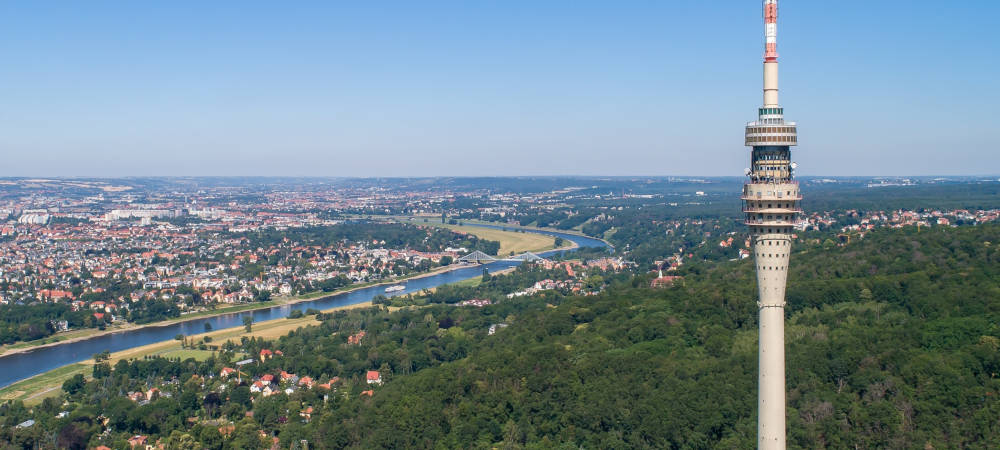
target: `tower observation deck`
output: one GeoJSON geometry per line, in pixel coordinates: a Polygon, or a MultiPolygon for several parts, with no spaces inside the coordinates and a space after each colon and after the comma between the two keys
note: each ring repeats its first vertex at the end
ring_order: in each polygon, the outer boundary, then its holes
{"type": "Polygon", "coordinates": [[[778,11],[777,0],[763,0],[763,11],[765,26],[765,49],[763,73],[763,106],[758,109],[757,120],[745,125],[745,145],[751,148],[751,164],[746,173],[748,178],[743,188],[742,199],[745,221],[750,233],[758,283],[759,335],[758,447],[762,449],[785,449],[785,409],[784,305],[792,229],[799,214],[801,195],[798,183],[792,179],[795,165],[791,160],[790,148],[797,145],[797,128],[794,122],[785,121],[783,108],[778,103],[777,21],[778,11]]]}

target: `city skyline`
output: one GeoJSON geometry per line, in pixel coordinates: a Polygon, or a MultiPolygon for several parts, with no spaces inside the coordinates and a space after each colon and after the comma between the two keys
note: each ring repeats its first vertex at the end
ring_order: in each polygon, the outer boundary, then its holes
{"type": "MultiPolygon", "coordinates": [[[[0,145],[8,156],[0,176],[187,176],[210,175],[357,176],[524,175],[731,175],[743,169],[737,131],[716,124],[744,121],[754,100],[760,47],[754,39],[760,3],[610,6],[584,2],[571,5],[504,4],[503,8],[452,4],[369,7],[313,4],[278,8],[261,4],[77,5],[7,4],[0,6],[0,22],[7,31],[0,45],[6,68],[0,75],[0,145]]],[[[942,8],[935,2],[888,2],[866,6],[862,13],[828,4],[783,3],[785,47],[787,105],[809,129],[797,158],[800,175],[993,175],[1000,165],[995,149],[1000,133],[988,120],[1000,95],[995,87],[999,63],[985,56],[1000,50],[989,26],[998,5],[973,1],[942,8]],[[852,162],[863,156],[871,163],[863,168],[852,162]]]]}

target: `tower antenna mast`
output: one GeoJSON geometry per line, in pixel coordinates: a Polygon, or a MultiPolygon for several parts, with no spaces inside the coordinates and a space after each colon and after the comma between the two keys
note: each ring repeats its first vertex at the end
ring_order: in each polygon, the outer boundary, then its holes
{"type": "Polygon", "coordinates": [[[763,15],[765,26],[765,47],[763,73],[763,106],[758,109],[758,119],[745,126],[745,145],[751,148],[751,163],[742,195],[745,223],[749,228],[757,274],[759,323],[758,420],[758,449],[786,449],[785,363],[784,350],[784,319],[785,293],[794,222],[801,212],[800,206],[801,196],[798,183],[792,179],[795,165],[791,160],[790,147],[797,145],[797,130],[795,122],[784,121],[783,108],[778,104],[777,0],[763,0],[763,15]]]}

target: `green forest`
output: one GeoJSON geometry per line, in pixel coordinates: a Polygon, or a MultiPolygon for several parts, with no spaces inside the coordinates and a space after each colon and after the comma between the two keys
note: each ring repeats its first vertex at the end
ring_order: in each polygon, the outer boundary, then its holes
{"type": "Polygon", "coordinates": [[[456,232],[440,228],[391,223],[382,223],[358,221],[329,226],[306,227],[279,230],[273,229],[242,233],[234,233],[233,236],[247,238],[252,248],[260,247],[267,248],[289,240],[304,245],[335,247],[339,244],[377,241],[379,245],[395,249],[410,249],[431,252],[443,251],[446,247],[465,247],[471,251],[478,250],[491,255],[496,255],[500,246],[500,242],[481,239],[474,235],[456,232]]]}
{"type": "MultiPolygon", "coordinates": [[[[577,297],[548,292],[479,308],[439,304],[390,310],[382,307],[317,315],[317,323],[271,342],[250,339],[224,347],[208,361],[152,359],[96,365],[93,377],[70,379],[61,395],[32,408],[12,401],[0,407],[0,442],[9,447],[129,448],[127,438],[139,434],[172,447],[219,449],[269,448],[275,441],[282,448],[346,448],[752,448],[756,443],[757,314],[753,263],[749,260],[692,263],[679,268],[684,280],[667,289],[649,289],[650,274],[615,280],[599,295],[577,297]],[[249,381],[284,371],[331,383],[332,390],[300,389],[267,397],[250,393],[249,381]],[[218,377],[222,368],[265,348],[284,354],[244,368],[243,383],[218,377]],[[126,398],[127,393],[155,387],[161,391],[144,405],[126,398]],[[377,371],[384,384],[367,384],[366,372],[377,371]],[[38,421],[35,427],[15,428],[28,418],[38,421]],[[348,339],[366,331],[357,345],[348,339]]],[[[788,446],[794,448],[998,448],[1000,437],[1000,225],[879,230],[841,247],[799,241],[792,257],[786,321],[788,415],[788,446]]]]}

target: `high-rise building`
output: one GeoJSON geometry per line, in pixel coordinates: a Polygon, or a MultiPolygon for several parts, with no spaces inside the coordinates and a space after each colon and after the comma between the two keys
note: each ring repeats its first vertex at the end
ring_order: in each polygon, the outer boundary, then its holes
{"type": "Polygon", "coordinates": [[[745,125],[745,145],[751,147],[751,166],[745,171],[748,179],[744,187],[742,197],[746,223],[749,227],[758,282],[759,340],[758,445],[760,449],[784,449],[786,414],[785,391],[784,324],[785,291],[793,226],[800,211],[801,196],[798,183],[792,180],[795,164],[791,162],[790,147],[797,145],[796,123],[784,120],[783,109],[778,102],[778,70],[776,41],[778,8],[777,0],[764,0],[765,48],[763,71],[763,106],[758,109],[758,119],[745,125]]]}

